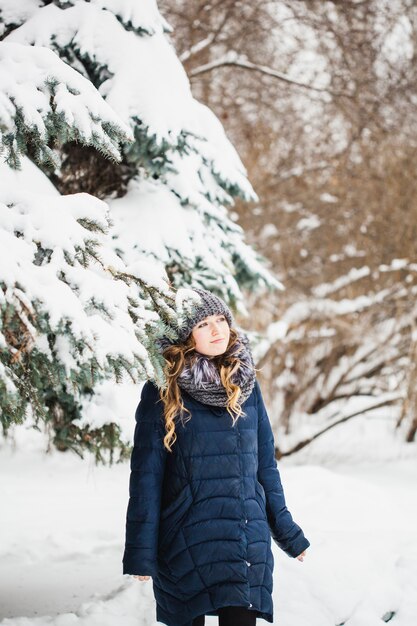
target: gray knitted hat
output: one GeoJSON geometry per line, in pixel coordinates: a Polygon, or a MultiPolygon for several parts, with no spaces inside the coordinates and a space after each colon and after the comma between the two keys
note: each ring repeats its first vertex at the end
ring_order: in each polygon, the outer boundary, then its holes
{"type": "Polygon", "coordinates": [[[207,317],[207,316],[219,314],[224,315],[230,327],[234,325],[232,313],[224,301],[213,293],[203,289],[195,288],[192,291],[200,296],[201,303],[196,303],[192,311],[183,319],[183,323],[178,333],[178,340],[180,343],[184,343],[191,333],[194,326],[207,317]]]}

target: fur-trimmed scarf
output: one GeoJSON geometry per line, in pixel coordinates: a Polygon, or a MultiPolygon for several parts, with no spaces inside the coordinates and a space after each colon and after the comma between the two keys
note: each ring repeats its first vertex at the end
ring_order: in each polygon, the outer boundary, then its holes
{"type": "MultiPolygon", "coordinates": [[[[220,372],[216,361],[218,357],[207,356],[195,351],[188,359],[185,366],[177,380],[179,386],[190,394],[195,399],[205,404],[217,406],[226,406],[228,399],[226,391],[220,379],[220,372]]],[[[221,357],[236,355],[240,361],[240,366],[231,378],[232,382],[240,387],[241,391],[239,401],[240,405],[250,396],[255,384],[255,367],[247,336],[239,331],[237,341],[221,357]]]]}

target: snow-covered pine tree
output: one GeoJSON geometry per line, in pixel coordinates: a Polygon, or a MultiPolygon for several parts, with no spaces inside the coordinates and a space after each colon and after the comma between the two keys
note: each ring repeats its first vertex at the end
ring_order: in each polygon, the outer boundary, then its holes
{"type": "Polygon", "coordinates": [[[0,84],[0,113],[1,143],[6,163],[2,163],[1,225],[8,265],[2,263],[1,286],[1,406],[3,429],[12,421],[22,421],[29,411],[52,426],[54,442],[60,449],[93,450],[98,460],[103,460],[102,450],[120,448],[122,457],[127,454],[117,424],[103,420],[100,428],[91,428],[81,420],[81,398],[94,393],[96,382],[124,370],[134,379],[162,376],[154,339],[172,323],[172,306],[179,307],[168,287],[167,276],[174,286],[185,284],[213,289],[244,313],[241,287],[281,286],[262,265],[262,259],[244,242],[242,230],[228,217],[227,208],[236,196],[249,200],[255,196],[239,159],[214,114],[192,98],[187,79],[164,33],[169,30],[153,2],[24,2],[24,6],[5,0],[1,3],[0,28],[6,62],[0,84]],[[102,157],[118,157],[117,143],[122,142],[120,164],[102,157]],[[111,220],[106,206],[99,198],[104,198],[111,204],[111,220]]]}
{"type": "Polygon", "coordinates": [[[149,377],[163,382],[161,366],[153,347],[155,338],[173,325],[175,303],[166,278],[145,258],[129,268],[112,249],[108,206],[101,200],[85,193],[61,196],[44,174],[26,155],[30,154],[37,163],[56,164],[61,143],[75,140],[94,147],[112,159],[120,158],[119,142],[132,140],[131,131],[103,100],[91,83],[67,65],[52,50],[13,43],[0,43],[0,142],[3,158],[0,169],[0,415],[4,433],[12,423],[22,422],[31,411],[37,424],[41,419],[51,427],[54,444],[61,449],[71,448],[80,453],[86,446],[100,458],[104,449],[112,451],[117,443],[124,449],[117,424],[108,424],[98,432],[72,423],[79,415],[81,395],[93,392],[95,383],[112,375],[119,381],[124,370],[136,381],[149,377]]]}
{"type": "Polygon", "coordinates": [[[123,147],[123,160],[118,168],[104,164],[97,154],[86,153],[84,159],[73,145],[64,150],[62,170],[53,181],[61,191],[87,191],[103,199],[110,200],[116,249],[126,262],[134,262],[141,253],[148,254],[166,270],[173,285],[192,284],[215,290],[242,313],[246,313],[241,288],[280,287],[265,267],[262,258],[244,243],[243,231],[229,216],[227,210],[237,196],[248,201],[256,198],[237,153],[226,137],[220,122],[210,110],[193,98],[187,77],[167,37],[170,27],[160,15],[154,0],[107,0],[52,2],[40,0],[18,14],[8,0],[2,18],[6,41],[50,47],[63,59],[91,81],[112,108],[133,130],[135,141],[123,147]]]}

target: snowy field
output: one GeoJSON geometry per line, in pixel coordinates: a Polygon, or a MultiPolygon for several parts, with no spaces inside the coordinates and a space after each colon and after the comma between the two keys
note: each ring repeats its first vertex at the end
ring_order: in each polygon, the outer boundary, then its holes
{"type": "MultiPolygon", "coordinates": [[[[359,418],[333,430],[293,458],[280,461],[279,465],[289,507],[312,543],[303,563],[289,557],[275,546],[274,602],[275,623],[281,626],[377,626],[389,621],[392,626],[416,626],[417,619],[417,445],[402,443],[399,435],[392,435],[392,420],[382,414],[366,420],[359,418]]],[[[1,516],[0,521],[0,625],[5,626],[31,626],[49,624],[56,626],[148,626],[157,625],[151,582],[142,582],[121,574],[129,473],[129,463],[109,468],[95,467],[91,459],[82,460],[70,453],[43,454],[44,438],[23,426],[15,430],[15,445],[0,441],[1,516]]],[[[132,411],[127,422],[133,435],[135,399],[131,393],[132,411]]],[[[216,617],[205,618],[209,626],[217,623],[216,617]]]]}

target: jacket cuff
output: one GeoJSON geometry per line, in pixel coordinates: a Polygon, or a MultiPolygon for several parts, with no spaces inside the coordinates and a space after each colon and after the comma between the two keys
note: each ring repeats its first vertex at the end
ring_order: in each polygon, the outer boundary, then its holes
{"type": "Polygon", "coordinates": [[[152,559],[143,555],[143,550],[132,548],[124,554],[122,561],[123,569],[123,574],[146,576],[150,576],[154,577],[157,573],[157,563],[152,559]]]}
{"type": "MultiPolygon", "coordinates": [[[[284,550],[288,555],[294,558],[298,557],[298,556],[311,545],[309,541],[302,533],[296,540],[291,543],[291,545],[287,546],[284,550]]],[[[282,548],[282,544],[280,547],[282,548]]]]}

